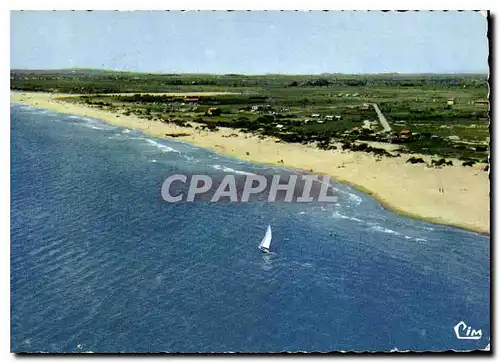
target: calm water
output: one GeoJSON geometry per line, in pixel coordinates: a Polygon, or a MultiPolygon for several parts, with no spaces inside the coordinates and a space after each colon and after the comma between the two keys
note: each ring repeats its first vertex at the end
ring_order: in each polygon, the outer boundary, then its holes
{"type": "Polygon", "coordinates": [[[489,342],[490,331],[489,278],[489,238],[462,230],[424,223],[390,213],[365,194],[337,183],[338,204],[166,204],[159,193],[164,178],[173,173],[267,172],[269,167],[232,159],[180,142],[159,140],[132,130],[107,125],[97,120],[11,104],[11,231],[12,351],[17,352],[227,352],[331,351],[336,350],[374,351],[395,349],[436,350],[484,348],[489,342]],[[462,320],[484,334],[480,340],[457,340],[452,327],[462,320]],[[272,255],[265,255],[256,249],[269,223],[273,229],[272,255]]]}

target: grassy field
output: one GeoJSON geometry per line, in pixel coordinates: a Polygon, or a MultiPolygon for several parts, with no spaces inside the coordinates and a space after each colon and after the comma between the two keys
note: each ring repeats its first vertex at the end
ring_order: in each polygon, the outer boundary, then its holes
{"type": "Polygon", "coordinates": [[[260,76],[185,74],[153,74],[96,70],[74,69],[75,70],[37,71],[11,70],[11,89],[29,91],[62,92],[82,95],[69,98],[72,102],[81,102],[100,108],[134,114],[154,120],[214,130],[218,127],[227,127],[278,138],[286,142],[317,143],[319,147],[328,149],[340,141],[346,149],[355,141],[377,141],[398,144],[406,151],[479,162],[487,162],[489,147],[489,113],[487,76],[482,74],[444,75],[403,75],[399,74],[359,75],[326,74],[322,75],[264,75],[260,76]],[[234,94],[192,96],[186,95],[171,96],[157,93],[182,92],[211,92],[230,92],[234,94]],[[392,128],[392,132],[384,132],[372,104],[377,104],[392,128]],[[131,93],[127,95],[119,95],[115,93],[131,93]]]}

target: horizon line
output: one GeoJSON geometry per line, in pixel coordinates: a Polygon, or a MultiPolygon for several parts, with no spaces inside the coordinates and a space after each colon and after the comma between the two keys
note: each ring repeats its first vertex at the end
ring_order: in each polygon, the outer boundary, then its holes
{"type": "Polygon", "coordinates": [[[267,73],[247,73],[225,72],[196,72],[192,73],[188,72],[164,72],[152,71],[130,70],[84,67],[71,67],[67,68],[11,68],[9,72],[18,71],[98,71],[105,72],[128,73],[164,75],[204,75],[225,76],[229,75],[244,76],[269,76],[273,75],[292,76],[317,76],[340,75],[412,75],[488,75],[491,71],[472,71],[450,72],[369,72],[351,73],[333,72],[311,73],[277,73],[273,72],[267,73]]]}

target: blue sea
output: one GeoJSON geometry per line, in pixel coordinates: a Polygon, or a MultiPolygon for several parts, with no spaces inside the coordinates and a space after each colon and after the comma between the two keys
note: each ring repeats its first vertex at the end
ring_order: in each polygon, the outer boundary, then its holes
{"type": "Polygon", "coordinates": [[[425,223],[389,212],[370,197],[346,185],[335,183],[338,203],[195,203],[167,204],[161,197],[161,186],[166,177],[175,173],[269,173],[280,168],[233,159],[183,142],[159,139],[93,119],[11,104],[11,351],[18,352],[296,352],[423,350],[472,350],[485,348],[490,340],[490,237],[450,227],[425,223]],[[453,328],[461,321],[483,334],[480,339],[457,339],[453,328]],[[270,254],[264,254],[256,248],[270,224],[274,232],[270,254]]]}

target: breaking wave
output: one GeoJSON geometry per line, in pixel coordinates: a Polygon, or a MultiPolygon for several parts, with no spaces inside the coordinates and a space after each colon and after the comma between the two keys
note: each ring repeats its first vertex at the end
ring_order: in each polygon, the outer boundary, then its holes
{"type": "Polygon", "coordinates": [[[19,106],[20,111],[21,110],[24,110],[33,111],[35,108],[31,106],[23,105],[21,106],[19,106]]]}
{"type": "Polygon", "coordinates": [[[363,198],[353,193],[348,192],[346,193],[349,201],[351,201],[357,205],[361,205],[363,198]]]}
{"type": "Polygon", "coordinates": [[[390,229],[386,228],[383,227],[378,225],[373,225],[371,229],[375,231],[381,232],[384,233],[396,235],[400,235],[400,233],[390,229]]]}
{"type": "Polygon", "coordinates": [[[337,211],[335,211],[332,213],[332,217],[338,219],[346,219],[357,222],[363,222],[363,220],[359,219],[359,218],[347,216],[342,214],[337,211]]]}
{"type": "Polygon", "coordinates": [[[173,152],[180,153],[179,151],[166,145],[160,143],[154,140],[148,139],[144,139],[150,144],[155,146],[164,152],[173,152]]]}
{"type": "Polygon", "coordinates": [[[405,239],[412,239],[418,242],[427,242],[427,239],[426,238],[414,237],[409,236],[405,235],[405,239]]]}
{"type": "Polygon", "coordinates": [[[232,173],[244,175],[256,175],[253,173],[247,172],[233,169],[222,165],[216,164],[211,166],[211,167],[217,170],[220,170],[228,173],[232,173]]]}

